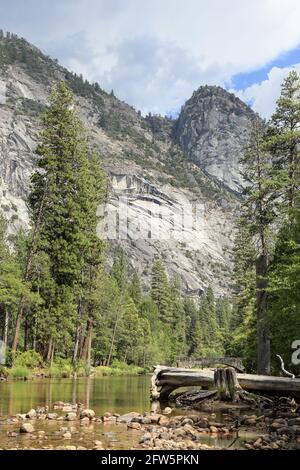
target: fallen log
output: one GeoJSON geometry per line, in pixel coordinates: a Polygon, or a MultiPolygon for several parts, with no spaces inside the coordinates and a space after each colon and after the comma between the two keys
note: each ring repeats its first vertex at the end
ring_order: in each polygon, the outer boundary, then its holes
{"type": "MultiPolygon", "coordinates": [[[[211,388],[214,384],[214,370],[208,369],[194,369],[172,368],[164,366],[157,366],[152,377],[152,389],[151,396],[152,400],[167,400],[171,392],[180,387],[185,387],[198,386],[204,388],[211,388]]],[[[300,379],[296,378],[292,378],[271,376],[248,374],[237,374],[237,379],[240,386],[247,391],[270,393],[277,395],[284,396],[295,394],[300,396],[300,379]]]]}

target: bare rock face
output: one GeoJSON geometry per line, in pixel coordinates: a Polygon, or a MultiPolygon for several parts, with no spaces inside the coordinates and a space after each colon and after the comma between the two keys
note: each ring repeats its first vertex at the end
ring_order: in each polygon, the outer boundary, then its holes
{"type": "Polygon", "coordinates": [[[132,265],[148,285],[153,260],[160,256],[170,274],[180,277],[184,291],[197,297],[210,285],[220,297],[229,293],[228,274],[231,269],[231,256],[234,234],[234,227],[239,202],[231,190],[239,191],[240,185],[238,162],[242,147],[248,135],[248,125],[254,113],[237,98],[221,89],[209,87],[200,88],[185,105],[177,123],[169,119],[155,116],[144,118],[131,107],[100,89],[82,81],[25,41],[14,39],[0,39],[0,57],[4,57],[7,63],[0,63],[0,209],[9,222],[9,230],[12,235],[21,227],[29,227],[29,221],[26,203],[30,181],[37,157],[35,153],[41,112],[48,103],[50,90],[60,80],[65,80],[75,94],[77,109],[88,130],[93,147],[102,156],[104,168],[110,178],[110,199],[104,208],[105,226],[98,228],[110,242],[112,256],[107,260],[110,266],[116,244],[124,248],[132,265]],[[114,227],[117,212],[129,219],[115,234],[114,227]],[[11,58],[8,52],[15,50],[11,58]]]}
{"type": "Polygon", "coordinates": [[[219,87],[211,86],[205,86],[199,88],[185,104],[182,109],[176,127],[176,139],[188,158],[203,169],[207,174],[215,178],[231,190],[239,192],[241,189],[240,160],[249,135],[250,126],[255,114],[249,107],[233,94],[219,87]]]}

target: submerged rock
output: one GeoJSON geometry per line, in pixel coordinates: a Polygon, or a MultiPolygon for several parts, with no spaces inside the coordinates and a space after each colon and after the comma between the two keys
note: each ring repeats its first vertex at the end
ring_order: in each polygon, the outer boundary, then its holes
{"type": "Polygon", "coordinates": [[[34,428],[32,424],[28,423],[23,423],[20,428],[20,433],[30,433],[34,432],[34,428]]]}
{"type": "Polygon", "coordinates": [[[91,409],[84,409],[86,410],[82,410],[80,414],[80,417],[83,418],[87,417],[88,418],[91,420],[92,419],[95,417],[95,411],[91,409]]]}
{"type": "Polygon", "coordinates": [[[68,412],[66,415],[65,419],[68,421],[73,421],[77,420],[77,414],[74,412],[68,412]]]}
{"type": "Polygon", "coordinates": [[[26,413],[26,418],[31,419],[35,419],[37,417],[37,413],[35,409],[31,409],[30,411],[26,413]]]}
{"type": "Polygon", "coordinates": [[[135,418],[141,417],[140,416],[140,414],[136,412],[129,412],[131,413],[127,413],[118,417],[117,420],[118,423],[125,423],[125,424],[129,423],[135,418]]]}

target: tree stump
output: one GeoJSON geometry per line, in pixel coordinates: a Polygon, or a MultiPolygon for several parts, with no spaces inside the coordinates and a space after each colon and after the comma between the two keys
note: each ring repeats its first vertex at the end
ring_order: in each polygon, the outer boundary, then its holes
{"type": "Polygon", "coordinates": [[[217,390],[217,396],[220,401],[231,401],[235,402],[239,400],[240,396],[243,391],[242,387],[239,385],[235,369],[231,367],[226,368],[219,368],[215,370],[214,375],[214,383],[217,390]]]}

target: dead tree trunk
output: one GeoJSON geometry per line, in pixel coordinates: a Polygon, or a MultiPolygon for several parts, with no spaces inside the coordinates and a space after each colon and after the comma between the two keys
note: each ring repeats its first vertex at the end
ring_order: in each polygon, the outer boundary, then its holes
{"type": "Polygon", "coordinates": [[[267,272],[268,264],[267,255],[261,255],[257,258],[256,265],[256,304],[257,318],[258,338],[257,361],[257,368],[258,374],[266,375],[270,375],[270,346],[269,331],[267,315],[267,272]]]}
{"type": "Polygon", "coordinates": [[[214,384],[217,391],[217,398],[222,401],[231,401],[235,402],[239,400],[239,395],[243,390],[239,384],[237,378],[236,371],[231,366],[227,368],[219,368],[215,370],[214,375],[214,384]]]}

